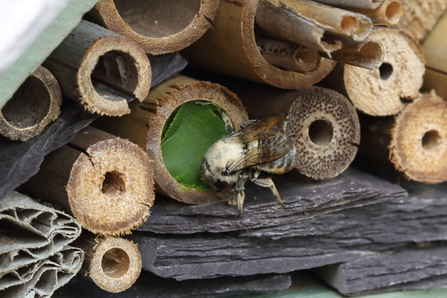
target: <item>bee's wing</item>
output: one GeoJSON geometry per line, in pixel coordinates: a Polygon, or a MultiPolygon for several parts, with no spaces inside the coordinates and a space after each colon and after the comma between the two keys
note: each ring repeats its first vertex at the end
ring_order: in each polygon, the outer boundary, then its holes
{"type": "Polygon", "coordinates": [[[277,114],[273,115],[269,115],[264,117],[257,120],[250,120],[244,123],[242,129],[238,131],[227,137],[229,140],[236,142],[241,142],[245,143],[253,141],[259,139],[259,136],[275,126],[279,123],[284,120],[283,116],[277,114]]]}
{"type": "Polygon", "coordinates": [[[280,158],[286,154],[291,150],[292,146],[292,141],[288,138],[280,131],[276,129],[271,129],[270,132],[265,132],[258,136],[258,145],[253,148],[249,150],[240,158],[236,160],[231,164],[227,168],[230,173],[234,173],[251,166],[254,166],[271,162],[276,160],[280,158]]]}

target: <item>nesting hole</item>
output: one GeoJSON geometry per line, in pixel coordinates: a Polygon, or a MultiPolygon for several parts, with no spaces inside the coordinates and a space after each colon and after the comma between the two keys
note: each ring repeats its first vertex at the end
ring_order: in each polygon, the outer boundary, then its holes
{"type": "Polygon", "coordinates": [[[115,6],[122,19],[131,27],[133,31],[145,36],[155,38],[161,38],[175,34],[185,29],[194,19],[200,10],[201,0],[178,0],[174,1],[158,0],[114,0],[115,6]]]}
{"type": "Polygon", "coordinates": [[[340,24],[343,31],[344,30],[346,32],[352,32],[356,29],[357,25],[357,21],[354,17],[350,16],[347,16],[343,18],[340,24]]]}
{"type": "Polygon", "coordinates": [[[386,9],[386,15],[387,19],[391,22],[397,22],[403,13],[403,9],[401,3],[397,1],[394,1],[389,4],[386,9]]]}
{"type": "Polygon", "coordinates": [[[382,64],[379,68],[380,76],[382,80],[386,80],[389,79],[393,72],[393,68],[391,64],[387,63],[382,63],[382,64]]]}
{"type": "Polygon", "coordinates": [[[316,145],[323,147],[328,145],[331,141],[333,137],[333,129],[332,125],[329,121],[323,120],[317,120],[313,122],[312,122],[309,128],[308,132],[310,140],[316,145]]]}
{"type": "MultiPolygon", "coordinates": [[[[133,97],[134,92],[137,87],[139,77],[135,59],[127,53],[120,51],[109,51],[100,56],[95,67],[92,72],[91,77],[92,82],[98,82],[112,89],[133,97]]],[[[122,97],[115,95],[115,96],[111,93],[106,93],[102,90],[99,90],[95,83],[95,89],[100,96],[107,100],[112,101],[116,100],[121,102],[122,97]]]]}
{"type": "Polygon", "coordinates": [[[431,151],[435,150],[440,143],[441,139],[441,138],[438,131],[434,130],[430,130],[425,133],[422,139],[422,146],[425,151],[431,151]]]}
{"type": "Polygon", "coordinates": [[[42,121],[48,113],[51,105],[51,97],[43,82],[35,77],[31,76],[30,75],[14,94],[12,97],[1,110],[4,118],[11,125],[21,129],[34,126],[42,121]]]}
{"type": "Polygon", "coordinates": [[[123,178],[123,174],[120,173],[116,171],[106,172],[103,182],[102,187],[102,192],[106,195],[118,195],[122,194],[125,190],[125,183],[123,178]]]}
{"type": "Polygon", "coordinates": [[[126,274],[129,270],[130,266],[130,259],[127,253],[123,249],[117,248],[112,248],[107,251],[103,256],[101,262],[101,266],[103,271],[108,277],[115,278],[119,278],[126,274]]]}

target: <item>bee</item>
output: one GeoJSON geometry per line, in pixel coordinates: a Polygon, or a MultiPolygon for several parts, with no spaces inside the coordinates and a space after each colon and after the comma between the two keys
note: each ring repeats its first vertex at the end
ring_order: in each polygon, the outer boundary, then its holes
{"type": "MultiPolygon", "coordinates": [[[[270,115],[256,120],[250,120],[242,124],[242,128],[238,131],[232,132],[227,136],[218,141],[209,148],[204,157],[201,164],[201,177],[204,182],[217,188],[221,188],[228,184],[234,184],[227,197],[229,205],[237,205],[240,214],[243,215],[243,205],[245,197],[244,187],[246,182],[249,180],[262,187],[270,188],[279,203],[284,206],[274,183],[271,178],[258,178],[262,171],[275,174],[282,174],[290,171],[293,167],[296,151],[293,141],[286,135],[286,131],[287,118],[281,115],[270,115]]],[[[226,127],[232,127],[227,124],[226,127]]]]}

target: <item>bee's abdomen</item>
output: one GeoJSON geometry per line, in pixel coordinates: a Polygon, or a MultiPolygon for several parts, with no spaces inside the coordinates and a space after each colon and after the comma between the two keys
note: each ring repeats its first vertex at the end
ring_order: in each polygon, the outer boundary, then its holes
{"type": "Polygon", "coordinates": [[[285,155],[278,159],[272,162],[260,165],[257,166],[258,169],[269,173],[277,174],[281,174],[289,171],[292,170],[296,154],[296,148],[293,146],[291,150],[285,155]]]}

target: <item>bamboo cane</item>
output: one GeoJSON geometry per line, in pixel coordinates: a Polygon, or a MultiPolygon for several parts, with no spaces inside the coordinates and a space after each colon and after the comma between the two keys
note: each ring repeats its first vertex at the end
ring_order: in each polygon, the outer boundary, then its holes
{"type": "Polygon", "coordinates": [[[84,228],[94,233],[105,235],[129,234],[131,229],[141,224],[150,214],[149,209],[152,205],[154,200],[153,177],[153,164],[142,149],[129,141],[121,139],[94,128],[88,127],[79,132],[69,144],[47,155],[41,166],[40,171],[21,187],[25,192],[63,206],[64,210],[74,216],[84,228]]]}
{"type": "Polygon", "coordinates": [[[348,10],[363,14],[370,17],[374,25],[385,25],[389,26],[398,24],[401,19],[403,15],[403,9],[402,4],[400,0],[384,0],[377,8],[373,9],[349,8],[348,10]]]}
{"type": "Polygon", "coordinates": [[[382,65],[377,69],[373,70],[365,69],[344,64],[340,64],[336,68],[326,80],[324,85],[334,89],[347,96],[358,109],[367,114],[375,116],[382,116],[398,114],[404,107],[403,100],[410,100],[418,96],[419,90],[422,85],[422,78],[425,70],[424,63],[424,59],[420,45],[411,38],[395,29],[383,27],[383,28],[378,27],[371,33],[370,38],[375,40],[381,44],[384,50],[384,57],[382,65]]]}
{"type": "Polygon", "coordinates": [[[323,58],[315,70],[305,74],[284,70],[269,63],[261,54],[256,43],[255,28],[255,18],[257,14],[259,0],[250,0],[238,1],[236,6],[234,1],[222,0],[213,26],[196,42],[182,51],[182,55],[193,65],[210,71],[288,89],[294,89],[312,85],[323,79],[335,66],[335,62],[323,58]]]}
{"type": "Polygon", "coordinates": [[[407,105],[399,115],[382,118],[374,117],[361,120],[362,130],[362,142],[358,153],[378,164],[393,165],[395,169],[403,173],[406,178],[423,183],[433,184],[447,181],[447,167],[444,161],[447,157],[447,120],[445,116],[447,111],[447,103],[433,93],[431,94],[424,94],[407,105]]]}
{"type": "Polygon", "coordinates": [[[60,106],[62,102],[62,97],[59,85],[55,78],[48,70],[41,66],[39,66],[36,71],[29,76],[3,108],[0,112],[0,134],[13,140],[25,141],[40,134],[50,122],[56,119],[60,113],[60,106]]]}
{"type": "Polygon", "coordinates": [[[117,237],[99,237],[85,231],[73,244],[82,249],[85,253],[85,260],[79,273],[88,276],[102,289],[109,292],[116,293],[121,292],[129,288],[134,284],[141,272],[142,268],[142,259],[137,245],[131,241],[117,237]]]}
{"type": "Polygon", "coordinates": [[[313,1],[329,5],[336,7],[351,8],[375,9],[383,2],[383,1],[384,0],[315,0],[313,1]]]}
{"type": "Polygon", "coordinates": [[[193,43],[205,33],[212,25],[219,6],[219,0],[193,0],[171,1],[154,0],[150,1],[100,0],[91,12],[86,15],[88,19],[101,25],[117,33],[127,37],[135,41],[144,49],[146,53],[155,55],[173,52],[181,50],[193,43]]]}
{"type": "Polygon", "coordinates": [[[151,82],[151,70],[149,61],[143,50],[134,42],[97,25],[86,21],[82,21],[52,53],[43,65],[51,71],[59,82],[63,94],[71,99],[80,101],[89,112],[112,116],[120,116],[129,112],[127,100],[131,97],[142,101],[148,93],[151,82]]]}
{"type": "MultiPolygon", "coordinates": [[[[131,102],[132,113],[117,119],[103,118],[93,124],[111,133],[130,140],[135,143],[145,147],[150,158],[154,160],[156,189],[160,193],[189,204],[201,204],[219,200],[225,197],[230,188],[228,187],[216,193],[200,181],[199,171],[202,156],[194,161],[189,154],[194,154],[195,149],[188,149],[187,147],[195,148],[197,144],[211,141],[203,135],[207,128],[212,130],[221,129],[225,130],[223,121],[220,127],[208,127],[205,122],[189,133],[196,135],[198,139],[183,147],[178,146],[177,151],[170,157],[165,157],[162,148],[162,141],[166,130],[169,126],[178,108],[187,103],[194,102],[206,102],[214,104],[225,112],[231,120],[236,130],[240,128],[240,124],[248,120],[245,110],[236,95],[220,85],[202,81],[198,81],[181,75],[176,75],[153,89],[143,103],[131,102]],[[168,168],[168,164],[172,164],[171,159],[186,156],[177,163],[187,163],[182,166],[175,164],[173,165],[187,169],[196,169],[191,175],[198,176],[195,182],[186,181],[174,176],[168,168]]],[[[205,147],[201,147],[204,156],[206,151],[217,139],[205,147]]],[[[181,125],[188,126],[188,122],[181,125]]]]}

